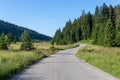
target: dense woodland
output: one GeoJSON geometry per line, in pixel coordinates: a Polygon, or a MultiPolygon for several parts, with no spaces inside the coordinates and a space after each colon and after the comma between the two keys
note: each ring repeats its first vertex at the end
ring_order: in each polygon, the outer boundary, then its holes
{"type": "Polygon", "coordinates": [[[84,9],[82,13],[82,14],[79,18],[75,19],[74,19],[73,23],[70,19],[68,22],[67,21],[65,27],[61,30],[62,29],[57,29],[57,30],[55,34],[52,42],[59,45],[62,44],[72,44],[81,40],[92,40],[92,42],[93,44],[102,45],[109,47],[115,47],[113,46],[120,47],[120,5],[115,6],[109,5],[109,6],[104,3],[101,7],[96,6],[94,14],[91,14],[91,12],[86,13],[84,9]]]}
{"type": "Polygon", "coordinates": [[[0,20],[0,34],[3,33],[12,37],[12,40],[17,39],[15,40],[20,40],[20,38],[21,34],[25,31],[28,31],[30,35],[33,40],[46,41],[52,40],[51,39],[51,37],[44,35],[32,30],[19,26],[15,25],[16,24],[11,24],[11,23],[0,20]]]}

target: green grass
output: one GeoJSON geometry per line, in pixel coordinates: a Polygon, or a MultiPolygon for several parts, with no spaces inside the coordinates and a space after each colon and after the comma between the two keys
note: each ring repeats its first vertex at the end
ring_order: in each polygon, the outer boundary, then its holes
{"type": "MultiPolygon", "coordinates": [[[[51,42],[42,42],[38,43],[34,43],[35,48],[37,48],[37,49],[42,51],[44,53],[48,55],[49,55],[59,52],[59,51],[71,48],[78,47],[80,45],[78,43],[66,45],[54,45],[54,46],[49,43],[51,42]],[[54,47],[54,50],[51,49],[51,47],[54,47]]],[[[16,45],[12,45],[10,46],[14,46],[16,45]]]]}
{"type": "Polygon", "coordinates": [[[111,48],[99,46],[87,44],[86,47],[80,49],[78,52],[77,56],[85,61],[90,64],[92,64],[92,65],[97,67],[104,71],[109,73],[112,74],[112,75],[117,77],[120,78],[120,48],[111,48]]]}
{"type": "Polygon", "coordinates": [[[21,52],[17,51],[19,52],[7,51],[0,51],[0,80],[6,80],[18,71],[27,66],[39,60],[44,57],[45,57],[45,55],[39,52],[40,53],[36,52],[31,52],[19,51],[21,52]]]}
{"type": "MultiPolygon", "coordinates": [[[[9,78],[15,74],[22,69],[23,69],[29,65],[32,64],[37,61],[43,58],[44,56],[45,58],[45,54],[42,54],[44,53],[39,50],[41,49],[39,49],[32,51],[21,51],[19,50],[20,46],[21,43],[19,42],[15,44],[11,44],[9,47],[9,50],[7,51],[0,50],[0,80],[9,80],[9,78]]],[[[38,44],[34,45],[37,46],[40,44],[38,44]]],[[[41,46],[43,46],[43,45],[39,45],[41,46]]]]}
{"type": "Polygon", "coordinates": [[[64,50],[67,49],[78,47],[80,45],[77,43],[73,44],[65,45],[54,45],[55,48],[58,49],[64,50]]]}
{"type": "Polygon", "coordinates": [[[18,42],[16,44],[12,44],[9,46],[9,50],[8,51],[4,51],[0,50],[0,80],[9,80],[10,76],[11,77],[22,69],[23,69],[33,63],[43,58],[44,57],[46,56],[44,55],[50,55],[59,51],[62,50],[70,48],[77,47],[78,45],[79,44],[69,45],[54,45],[55,49],[54,52],[50,49],[51,45],[49,42],[46,42],[34,43],[34,45],[36,49],[35,51],[22,51],[18,50],[20,49],[20,44],[22,43],[18,42]]]}

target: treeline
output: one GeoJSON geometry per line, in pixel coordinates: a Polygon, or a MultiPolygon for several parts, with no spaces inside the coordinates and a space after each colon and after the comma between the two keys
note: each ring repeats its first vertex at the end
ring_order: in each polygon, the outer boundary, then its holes
{"type": "Polygon", "coordinates": [[[37,32],[23,27],[13,24],[11,24],[11,23],[0,20],[0,33],[9,34],[10,33],[11,34],[13,39],[16,38],[19,42],[21,34],[26,30],[28,31],[30,35],[33,40],[44,41],[48,41],[52,39],[51,37],[41,34],[37,32]]]}
{"type": "Polygon", "coordinates": [[[85,10],[83,10],[82,15],[78,18],[73,21],[73,23],[70,19],[68,22],[67,21],[65,27],[61,30],[62,29],[58,29],[55,34],[52,42],[54,45],[54,43],[58,45],[65,44],[72,44],[81,40],[92,40],[93,42],[93,44],[103,45],[105,46],[112,47],[116,46],[119,47],[120,45],[120,5],[118,5],[114,7],[111,5],[108,6],[104,3],[101,7],[96,6],[94,14],[91,14],[91,12],[86,13],[85,10]]]}

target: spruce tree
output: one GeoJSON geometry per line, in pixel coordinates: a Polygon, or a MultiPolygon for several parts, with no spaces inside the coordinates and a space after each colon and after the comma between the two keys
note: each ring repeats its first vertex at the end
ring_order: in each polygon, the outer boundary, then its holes
{"type": "Polygon", "coordinates": [[[55,33],[55,35],[53,41],[58,45],[62,44],[62,35],[60,27],[55,33]]]}
{"type": "Polygon", "coordinates": [[[104,46],[111,47],[115,45],[115,28],[111,20],[109,19],[108,18],[107,24],[105,28],[105,32],[104,41],[104,46]]]}
{"type": "Polygon", "coordinates": [[[120,47],[120,32],[118,32],[116,36],[115,41],[116,45],[114,46],[120,47]]]}
{"type": "Polygon", "coordinates": [[[120,33],[120,20],[118,23],[117,21],[116,30],[116,36],[119,31],[120,33]]]}
{"type": "Polygon", "coordinates": [[[10,45],[12,42],[12,37],[11,33],[8,33],[6,36],[8,41],[8,45],[10,45]]]}
{"type": "Polygon", "coordinates": [[[116,29],[116,34],[115,43],[116,45],[114,46],[120,47],[120,20],[117,24],[116,29]]]}
{"type": "Polygon", "coordinates": [[[94,12],[95,23],[99,22],[100,11],[98,6],[96,6],[95,13],[94,12]]]}
{"type": "Polygon", "coordinates": [[[70,40],[71,36],[72,26],[73,26],[71,21],[70,19],[67,23],[66,21],[66,24],[62,31],[62,37],[63,35],[62,40],[62,42],[65,44],[69,44],[71,39],[70,40]]]}
{"type": "Polygon", "coordinates": [[[82,39],[85,40],[87,39],[87,27],[86,18],[86,14],[84,10],[83,10],[81,18],[81,25],[82,35],[82,39]]]}
{"type": "Polygon", "coordinates": [[[14,37],[13,43],[16,44],[17,40],[17,39],[18,38],[14,37]]]}
{"type": "Polygon", "coordinates": [[[99,29],[98,27],[98,34],[97,32],[98,36],[97,44],[100,45],[104,45],[104,38],[105,32],[104,34],[105,27],[103,23],[99,23],[101,24],[98,23],[98,24],[99,29]]]}
{"type": "Polygon", "coordinates": [[[100,28],[100,24],[96,24],[92,32],[92,34],[93,44],[98,44],[99,39],[98,41],[99,37],[100,39],[99,32],[100,28]]]}
{"type": "Polygon", "coordinates": [[[115,11],[113,7],[112,6],[111,4],[109,7],[109,17],[113,23],[114,27],[115,25],[115,11]]]}
{"type": "Polygon", "coordinates": [[[100,14],[101,20],[102,23],[106,23],[109,18],[109,8],[108,7],[104,2],[101,9],[101,16],[100,14]]]}
{"type": "Polygon", "coordinates": [[[90,38],[91,38],[92,33],[91,35],[93,26],[92,16],[90,12],[89,11],[86,17],[88,19],[86,20],[87,24],[87,30],[88,28],[86,35],[87,33],[87,39],[90,38]]]}
{"type": "Polygon", "coordinates": [[[29,35],[28,31],[24,31],[22,35],[21,34],[21,39],[22,43],[20,49],[21,50],[33,50],[34,48],[31,40],[29,35]]]}
{"type": "Polygon", "coordinates": [[[3,32],[0,37],[0,49],[3,50],[8,50],[8,38],[7,37],[3,32]]]}
{"type": "Polygon", "coordinates": [[[82,31],[81,30],[79,26],[76,30],[75,37],[77,42],[81,40],[82,31]]]}

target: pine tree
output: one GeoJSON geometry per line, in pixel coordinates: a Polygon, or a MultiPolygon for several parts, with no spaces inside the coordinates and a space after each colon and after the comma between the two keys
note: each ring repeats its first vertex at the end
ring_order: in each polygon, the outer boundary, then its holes
{"type": "Polygon", "coordinates": [[[60,27],[55,33],[55,35],[53,41],[56,42],[57,46],[58,45],[62,44],[62,35],[60,27]]]}
{"type": "Polygon", "coordinates": [[[16,44],[17,40],[17,39],[18,38],[14,37],[13,43],[16,44]]]}
{"type": "Polygon", "coordinates": [[[115,28],[111,20],[109,19],[108,18],[107,24],[105,28],[105,32],[104,41],[104,46],[110,47],[115,45],[115,28]]]}
{"type": "Polygon", "coordinates": [[[116,34],[115,43],[116,45],[114,46],[120,47],[120,20],[117,24],[116,29],[116,34]]]}
{"type": "Polygon", "coordinates": [[[100,11],[98,6],[96,6],[95,13],[94,12],[95,23],[98,23],[99,21],[100,11]]]}
{"type": "Polygon", "coordinates": [[[29,35],[28,31],[24,31],[22,35],[21,34],[21,39],[22,43],[20,49],[21,50],[33,50],[34,48],[31,40],[29,35]]]}
{"type": "Polygon", "coordinates": [[[70,35],[69,45],[70,44],[72,44],[76,42],[75,36],[75,32],[73,28],[72,29],[70,35]]]}
{"type": "Polygon", "coordinates": [[[12,42],[12,37],[11,33],[9,33],[5,36],[7,36],[8,44],[9,46],[12,42]]]}
{"type": "Polygon", "coordinates": [[[109,7],[109,17],[113,23],[114,27],[115,25],[115,10],[112,6],[111,4],[109,7]]]}
{"type": "Polygon", "coordinates": [[[78,21],[76,18],[73,22],[73,29],[75,37],[75,41],[79,42],[78,41],[80,40],[81,34],[80,35],[81,32],[78,21]]]}
{"type": "Polygon", "coordinates": [[[87,30],[88,28],[86,35],[87,33],[87,39],[90,38],[91,38],[92,33],[91,35],[93,26],[92,16],[90,12],[88,12],[87,16],[86,19],[87,17],[86,23],[87,21],[87,30]]]}
{"type": "Polygon", "coordinates": [[[109,10],[108,6],[104,3],[102,6],[101,10],[100,13],[101,11],[100,18],[101,16],[101,21],[102,23],[106,23],[109,18],[109,10]]]}
{"type": "Polygon", "coordinates": [[[0,49],[3,50],[8,50],[8,40],[5,34],[3,32],[0,37],[0,49]]]}
{"type": "Polygon", "coordinates": [[[66,21],[66,24],[62,31],[62,37],[63,35],[62,40],[62,42],[65,44],[69,44],[71,39],[70,40],[71,36],[72,26],[73,26],[71,21],[70,19],[67,23],[66,21]]]}
{"type": "Polygon", "coordinates": [[[116,36],[119,31],[120,33],[120,20],[118,23],[117,21],[116,28],[116,36]]]}
{"type": "Polygon", "coordinates": [[[87,27],[86,18],[86,14],[84,10],[83,10],[81,18],[81,25],[82,35],[82,39],[85,40],[87,39],[87,27]]]}
{"type": "Polygon", "coordinates": [[[75,36],[76,40],[76,42],[80,41],[81,40],[82,32],[79,26],[76,30],[75,36]]]}
{"type": "Polygon", "coordinates": [[[117,24],[118,21],[119,23],[120,17],[120,5],[117,5],[114,10],[115,10],[114,14],[115,12],[115,23],[117,24]]]}
{"type": "Polygon", "coordinates": [[[93,21],[92,34],[91,39],[92,37],[93,43],[93,44],[97,44],[98,40],[98,34],[100,27],[99,29],[100,23],[99,24],[100,20],[100,11],[98,6],[96,6],[94,15],[93,16],[93,21]]]}
{"type": "Polygon", "coordinates": [[[100,29],[100,24],[96,24],[93,30],[92,34],[93,44],[98,44],[98,43],[99,39],[98,41],[99,37],[99,33],[98,33],[100,29]]]}
{"type": "Polygon", "coordinates": [[[120,32],[118,32],[116,36],[115,41],[116,45],[114,46],[120,47],[120,32]]]}

